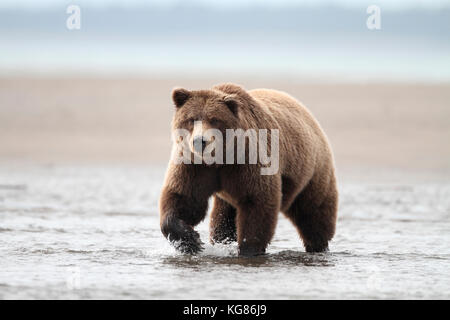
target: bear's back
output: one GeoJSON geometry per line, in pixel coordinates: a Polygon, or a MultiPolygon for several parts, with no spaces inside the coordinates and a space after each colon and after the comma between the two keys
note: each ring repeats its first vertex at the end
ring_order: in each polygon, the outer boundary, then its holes
{"type": "Polygon", "coordinates": [[[256,89],[248,91],[248,92],[259,104],[265,111],[273,115],[278,121],[287,125],[296,127],[301,126],[308,126],[321,135],[322,129],[310,111],[296,99],[290,95],[284,92],[272,89],[256,89]]]}

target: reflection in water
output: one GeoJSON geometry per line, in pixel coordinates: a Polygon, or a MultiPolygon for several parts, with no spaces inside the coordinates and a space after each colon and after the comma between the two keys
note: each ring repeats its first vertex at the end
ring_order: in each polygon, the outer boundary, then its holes
{"type": "Polygon", "coordinates": [[[315,267],[325,267],[334,266],[336,261],[335,254],[329,253],[317,253],[313,254],[304,252],[300,252],[289,250],[285,250],[276,253],[268,254],[252,257],[226,256],[199,255],[195,256],[185,255],[181,254],[162,258],[162,263],[170,265],[174,267],[181,267],[193,270],[200,268],[204,271],[205,266],[215,266],[219,265],[226,266],[259,267],[275,268],[291,266],[299,266],[299,265],[315,267]]]}
{"type": "MultiPolygon", "coordinates": [[[[205,243],[205,250],[197,256],[188,256],[177,253],[161,234],[157,203],[165,171],[150,168],[92,167],[66,167],[60,166],[26,167],[21,170],[13,170],[0,164],[0,299],[60,298],[111,299],[135,298],[140,299],[309,299],[428,298],[450,298],[449,250],[450,210],[450,184],[413,184],[373,186],[365,184],[343,184],[340,189],[341,199],[337,232],[330,246],[330,252],[317,254],[305,253],[297,232],[289,221],[280,214],[275,235],[266,255],[248,258],[237,257],[237,245],[213,245],[205,243]],[[73,269],[79,279],[79,290],[66,285],[73,275],[73,269]]],[[[208,222],[204,221],[196,228],[206,243],[209,235],[208,222]]]]}

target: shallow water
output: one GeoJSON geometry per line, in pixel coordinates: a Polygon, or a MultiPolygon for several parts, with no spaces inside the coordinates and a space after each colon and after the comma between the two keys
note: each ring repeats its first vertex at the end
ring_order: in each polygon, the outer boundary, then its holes
{"type": "MultiPolygon", "coordinates": [[[[236,246],[213,246],[207,243],[204,252],[197,256],[185,256],[176,252],[160,234],[157,202],[165,168],[139,167],[125,167],[0,165],[0,298],[43,299],[77,298],[156,299],[270,299],[349,298],[450,298],[450,183],[394,183],[384,184],[347,182],[340,185],[341,197],[337,233],[330,245],[330,253],[306,254],[294,228],[281,214],[275,236],[265,256],[253,258],[238,258],[236,246]]],[[[205,243],[208,238],[208,224],[206,219],[198,228],[205,243]]]]}

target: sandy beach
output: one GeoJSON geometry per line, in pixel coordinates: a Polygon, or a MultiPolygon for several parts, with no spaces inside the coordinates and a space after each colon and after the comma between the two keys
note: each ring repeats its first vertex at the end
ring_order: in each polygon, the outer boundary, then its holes
{"type": "Polygon", "coordinates": [[[450,170],[450,127],[448,123],[450,116],[450,85],[385,83],[351,84],[307,83],[290,79],[223,78],[194,80],[182,77],[167,79],[129,78],[35,78],[4,78],[0,80],[0,161],[22,161],[44,163],[85,163],[166,164],[170,153],[170,123],[173,111],[170,95],[172,87],[181,86],[190,89],[208,88],[217,83],[229,81],[241,84],[248,89],[266,87],[285,91],[297,98],[311,110],[323,127],[331,142],[339,172],[360,177],[370,173],[407,172],[417,175],[448,179],[450,170]]]}

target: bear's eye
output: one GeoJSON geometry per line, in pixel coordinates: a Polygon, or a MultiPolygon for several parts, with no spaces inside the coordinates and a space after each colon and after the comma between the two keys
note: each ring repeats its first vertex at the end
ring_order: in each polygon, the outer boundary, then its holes
{"type": "Polygon", "coordinates": [[[210,120],[210,124],[213,125],[217,125],[221,123],[222,122],[218,119],[214,118],[210,120]]]}

